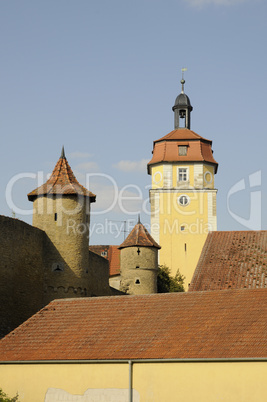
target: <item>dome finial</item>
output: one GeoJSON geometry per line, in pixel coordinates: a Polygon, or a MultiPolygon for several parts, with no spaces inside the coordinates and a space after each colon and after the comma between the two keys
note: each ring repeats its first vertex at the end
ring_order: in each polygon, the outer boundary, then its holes
{"type": "Polygon", "coordinates": [[[184,72],[187,71],[187,68],[183,68],[181,69],[182,73],[182,78],[180,82],[181,82],[182,86],[181,94],[182,93],[184,93],[184,86],[185,82],[184,77],[184,72]]]}

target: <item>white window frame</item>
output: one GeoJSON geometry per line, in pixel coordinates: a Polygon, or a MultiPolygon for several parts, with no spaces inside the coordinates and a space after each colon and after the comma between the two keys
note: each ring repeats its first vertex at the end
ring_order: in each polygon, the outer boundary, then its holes
{"type": "Polygon", "coordinates": [[[184,183],[189,182],[189,168],[187,167],[178,167],[177,170],[177,179],[178,183],[184,183]],[[182,176],[181,178],[180,180],[180,176],[182,176]]]}

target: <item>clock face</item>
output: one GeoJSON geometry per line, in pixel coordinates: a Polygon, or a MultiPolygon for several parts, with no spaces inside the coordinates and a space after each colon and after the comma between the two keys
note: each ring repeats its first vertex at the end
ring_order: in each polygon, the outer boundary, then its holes
{"type": "Polygon", "coordinates": [[[159,185],[162,181],[162,173],[160,171],[156,171],[153,176],[153,183],[157,185],[159,185]]]}
{"type": "Polygon", "coordinates": [[[186,195],[182,195],[178,197],[178,201],[177,199],[179,205],[183,206],[187,206],[190,202],[190,198],[186,195]]]}

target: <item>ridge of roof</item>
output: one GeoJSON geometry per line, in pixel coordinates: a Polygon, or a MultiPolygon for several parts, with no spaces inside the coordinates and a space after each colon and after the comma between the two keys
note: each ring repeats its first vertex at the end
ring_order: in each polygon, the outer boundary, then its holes
{"type": "Polygon", "coordinates": [[[212,141],[205,138],[201,136],[195,132],[187,128],[179,128],[173,130],[166,135],[155,141],[154,142],[154,143],[162,141],[171,140],[177,141],[178,140],[203,140],[208,142],[212,144],[212,141]]]}
{"type": "Polygon", "coordinates": [[[134,227],[130,233],[124,241],[118,248],[119,249],[130,247],[138,246],[143,247],[152,247],[160,249],[161,248],[158,244],[149,233],[142,223],[138,222],[134,227]]]}
{"type": "Polygon", "coordinates": [[[63,146],[61,155],[49,179],[44,184],[39,187],[28,193],[28,197],[29,201],[34,201],[38,196],[45,195],[81,195],[87,197],[89,197],[91,202],[95,202],[96,195],[91,192],[81,185],[77,180],[65,156],[64,148],[63,146]]]}
{"type": "Polygon", "coordinates": [[[237,289],[216,291],[159,294],[69,299],[59,299],[53,301],[0,341],[0,351],[1,361],[94,360],[164,359],[211,358],[267,358],[267,289],[237,289]]]}

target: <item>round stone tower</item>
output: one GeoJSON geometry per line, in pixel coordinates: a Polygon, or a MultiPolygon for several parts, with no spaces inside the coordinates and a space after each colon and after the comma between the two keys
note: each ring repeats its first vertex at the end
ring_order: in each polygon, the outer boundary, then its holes
{"type": "Polygon", "coordinates": [[[48,181],[44,184],[28,194],[28,199],[33,202],[33,225],[43,230],[46,234],[44,252],[43,258],[44,262],[44,280],[45,302],[55,298],[66,297],[76,297],[80,295],[84,296],[89,295],[90,278],[89,277],[89,253],[88,249],[89,243],[90,203],[95,201],[96,196],[79,184],[72,171],[65,156],[63,147],[61,155],[48,181]]]}
{"type": "Polygon", "coordinates": [[[160,247],[154,240],[139,220],[124,242],[118,247],[121,251],[120,259],[121,283],[120,290],[128,294],[132,294],[136,295],[141,294],[148,294],[157,293],[157,281],[158,259],[158,251],[160,247]]]}

